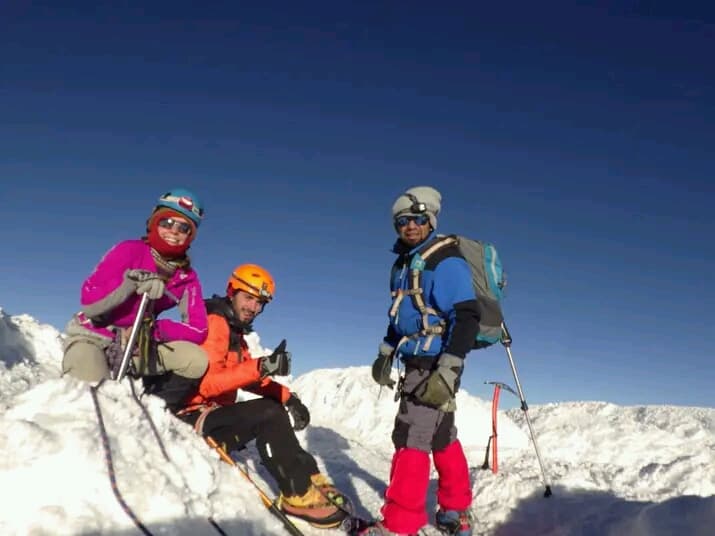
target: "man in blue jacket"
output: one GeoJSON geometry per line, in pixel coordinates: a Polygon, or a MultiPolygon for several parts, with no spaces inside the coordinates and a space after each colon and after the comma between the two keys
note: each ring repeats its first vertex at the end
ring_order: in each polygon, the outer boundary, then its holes
{"type": "Polygon", "coordinates": [[[400,404],[392,435],[395,448],[389,482],[381,512],[383,519],[363,532],[363,536],[415,535],[427,522],[426,502],[429,480],[431,452],[438,476],[436,525],[445,532],[457,536],[471,536],[473,523],[470,511],[472,495],[467,462],[455,428],[455,396],[458,391],[466,354],[471,350],[478,331],[479,315],[469,266],[456,245],[442,247],[424,260],[421,255],[438,239],[434,234],[441,205],[441,194],[432,187],[421,186],[409,189],[397,198],[392,208],[393,223],[398,236],[393,251],[398,255],[391,272],[392,305],[389,312],[390,323],[373,368],[373,377],[378,384],[393,387],[390,373],[394,357],[404,361],[405,373],[399,384],[400,404]],[[417,297],[410,279],[416,276],[416,270],[420,271],[421,300],[417,297]]]}

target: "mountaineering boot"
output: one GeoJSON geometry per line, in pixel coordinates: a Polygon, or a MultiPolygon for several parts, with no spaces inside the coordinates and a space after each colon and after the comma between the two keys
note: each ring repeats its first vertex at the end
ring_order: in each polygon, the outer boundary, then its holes
{"type": "Polygon", "coordinates": [[[375,524],[370,525],[355,533],[355,536],[417,536],[417,533],[399,533],[393,532],[388,529],[378,520],[375,524]]]}
{"type": "Polygon", "coordinates": [[[287,514],[304,520],[317,528],[331,528],[338,527],[349,514],[349,510],[343,509],[343,505],[347,504],[346,498],[332,486],[327,486],[323,489],[319,489],[316,485],[311,484],[307,492],[303,495],[284,496],[282,493],[278,502],[282,511],[287,514]]]}
{"type": "Polygon", "coordinates": [[[311,483],[320,491],[324,494],[328,493],[332,493],[333,495],[338,496],[343,499],[338,499],[338,506],[342,506],[339,500],[346,499],[337,489],[327,476],[321,473],[317,473],[310,476],[311,483]]]}
{"type": "Polygon", "coordinates": [[[437,510],[435,522],[437,528],[444,533],[451,536],[472,536],[474,520],[470,510],[457,511],[457,510],[441,510],[437,510]]]}
{"type": "Polygon", "coordinates": [[[334,486],[327,476],[326,476],[321,473],[317,473],[310,476],[311,483],[319,489],[323,489],[334,488],[334,486]]]}
{"type": "Polygon", "coordinates": [[[143,377],[143,381],[146,393],[161,397],[165,402],[166,408],[174,414],[184,407],[184,403],[190,395],[194,393],[202,378],[189,378],[170,372],[160,376],[143,377]]]}
{"type": "Polygon", "coordinates": [[[333,504],[341,510],[348,516],[352,516],[354,512],[353,504],[348,497],[341,493],[329,479],[329,478],[321,473],[317,473],[310,476],[311,482],[320,492],[325,497],[333,504]]]}

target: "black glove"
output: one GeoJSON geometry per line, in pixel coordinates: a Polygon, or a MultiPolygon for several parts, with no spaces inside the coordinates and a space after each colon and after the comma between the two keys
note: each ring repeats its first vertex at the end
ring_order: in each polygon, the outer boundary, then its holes
{"type": "Polygon", "coordinates": [[[394,354],[394,348],[386,343],[380,343],[379,354],[372,366],[372,376],[377,385],[386,386],[391,389],[395,386],[395,381],[390,378],[394,354]]]}
{"type": "Polygon", "coordinates": [[[286,401],[285,406],[293,420],[293,426],[294,430],[299,431],[307,427],[310,422],[310,414],[308,409],[295,394],[291,394],[290,398],[286,401]]]}
{"type": "Polygon", "coordinates": [[[284,338],[279,345],[275,349],[271,355],[260,358],[260,372],[262,378],[275,375],[284,376],[290,374],[291,366],[291,353],[286,351],[286,341],[284,338]]]}
{"type": "Polygon", "coordinates": [[[415,398],[426,405],[436,408],[440,408],[455,397],[457,390],[458,392],[462,372],[464,359],[449,353],[444,353],[437,359],[437,366],[423,382],[415,389],[414,394],[415,398]]]}

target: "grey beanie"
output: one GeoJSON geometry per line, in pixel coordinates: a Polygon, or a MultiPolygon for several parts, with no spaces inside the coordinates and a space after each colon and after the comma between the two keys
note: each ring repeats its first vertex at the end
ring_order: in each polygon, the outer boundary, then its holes
{"type": "Polygon", "coordinates": [[[426,212],[429,218],[430,225],[433,229],[437,229],[437,216],[441,209],[441,194],[434,188],[427,186],[419,186],[410,188],[404,193],[397,198],[392,207],[392,213],[393,221],[398,217],[404,215],[417,215],[421,213],[413,209],[414,203],[424,203],[426,207],[426,212]]]}

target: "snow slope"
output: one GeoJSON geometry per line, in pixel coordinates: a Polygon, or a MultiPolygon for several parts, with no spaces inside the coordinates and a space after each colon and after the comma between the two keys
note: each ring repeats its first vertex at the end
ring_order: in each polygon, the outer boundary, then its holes
{"type": "MultiPolygon", "coordinates": [[[[544,484],[521,410],[499,412],[499,473],[480,469],[491,428],[491,402],[459,392],[457,423],[471,468],[475,495],[473,509],[479,521],[476,534],[506,536],[528,535],[701,536],[715,534],[715,409],[662,406],[623,407],[603,402],[579,402],[533,406],[528,409],[554,495],[543,498],[544,484]]],[[[0,535],[141,534],[112,493],[96,412],[88,385],[60,375],[62,334],[26,315],[10,316],[0,310],[0,480],[3,484],[0,505],[0,535]]],[[[229,535],[287,534],[281,524],[265,510],[254,488],[235,470],[220,460],[189,427],[164,412],[162,401],[150,396],[141,399],[158,431],[161,445],[126,382],[107,382],[99,389],[98,398],[109,438],[117,486],[126,502],[150,533],[178,535],[219,534],[207,519],[212,518],[229,535]],[[164,445],[169,461],[161,453],[164,445]]],[[[354,497],[359,514],[378,515],[392,451],[390,433],[396,407],[391,390],[380,391],[370,378],[369,362],[350,368],[316,370],[296,378],[284,378],[311,409],[312,423],[297,436],[341,489],[354,497]]],[[[277,490],[260,464],[254,447],[244,450],[246,466],[263,490],[273,496],[277,490]]],[[[306,535],[340,533],[316,529],[295,521],[306,535]]],[[[258,335],[250,339],[254,351],[264,353],[258,335]]],[[[436,508],[433,492],[428,501],[429,508],[436,508]]],[[[426,527],[425,534],[436,534],[434,527],[426,527]]]]}

